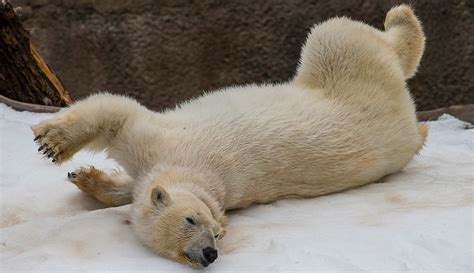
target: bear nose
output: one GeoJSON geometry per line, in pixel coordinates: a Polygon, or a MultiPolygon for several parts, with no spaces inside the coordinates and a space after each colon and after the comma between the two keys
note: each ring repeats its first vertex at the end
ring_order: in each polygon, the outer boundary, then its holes
{"type": "Polygon", "coordinates": [[[206,262],[212,263],[217,259],[218,255],[218,251],[215,249],[211,247],[207,247],[202,250],[204,258],[208,261],[206,262]]]}

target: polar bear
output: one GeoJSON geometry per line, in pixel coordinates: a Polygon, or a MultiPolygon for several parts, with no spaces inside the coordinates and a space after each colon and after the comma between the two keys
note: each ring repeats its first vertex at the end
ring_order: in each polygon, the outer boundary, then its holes
{"type": "Polygon", "coordinates": [[[73,104],[67,111],[31,127],[40,150],[57,165],[67,160],[81,149],[103,150],[121,165],[123,172],[108,174],[93,167],[84,167],[68,174],[69,180],[86,193],[111,206],[117,206],[132,203],[132,223],[137,237],[156,253],[192,267],[206,267],[218,257],[216,241],[224,236],[226,224],[225,210],[246,207],[254,203],[265,203],[288,197],[312,197],[340,191],[371,183],[388,174],[401,170],[423,145],[428,128],[417,124],[414,103],[406,87],[406,80],[414,75],[424,49],[424,36],[420,23],[409,6],[401,5],[391,9],[386,16],[385,31],[380,31],[365,24],[345,18],[334,18],[313,27],[302,50],[300,63],[294,78],[285,83],[241,86],[222,89],[181,104],[174,109],[158,113],[149,110],[130,98],[108,94],[98,94],[73,104]]]}

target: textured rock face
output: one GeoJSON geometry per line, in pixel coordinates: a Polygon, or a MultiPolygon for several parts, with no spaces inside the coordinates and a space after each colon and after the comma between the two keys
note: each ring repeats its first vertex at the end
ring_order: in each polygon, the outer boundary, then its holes
{"type": "MultiPolygon", "coordinates": [[[[159,110],[198,95],[203,92],[226,86],[250,83],[285,81],[292,77],[297,65],[300,48],[310,27],[314,24],[334,16],[343,15],[369,23],[382,29],[385,15],[390,7],[402,1],[321,1],[287,0],[197,1],[171,0],[164,1],[136,0],[13,0],[12,5],[23,7],[24,22],[31,31],[32,39],[48,63],[57,73],[72,96],[77,99],[99,90],[130,95],[151,108],[159,110]]],[[[417,14],[422,20],[427,37],[427,48],[418,74],[408,82],[420,110],[426,110],[456,104],[474,103],[474,51],[472,2],[459,0],[448,1],[420,0],[414,3],[417,14]]]]}

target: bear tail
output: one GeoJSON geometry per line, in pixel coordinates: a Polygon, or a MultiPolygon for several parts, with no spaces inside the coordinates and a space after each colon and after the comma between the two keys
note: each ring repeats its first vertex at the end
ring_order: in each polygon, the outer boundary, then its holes
{"type": "Polygon", "coordinates": [[[405,78],[410,78],[415,74],[423,53],[425,46],[425,36],[420,21],[418,20],[410,6],[406,5],[401,5],[392,8],[387,14],[384,24],[385,30],[388,36],[388,40],[398,56],[405,78]]]}

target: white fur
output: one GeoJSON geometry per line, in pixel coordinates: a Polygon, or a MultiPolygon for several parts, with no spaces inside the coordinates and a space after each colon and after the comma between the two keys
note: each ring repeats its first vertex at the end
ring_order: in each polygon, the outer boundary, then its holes
{"type": "MultiPolygon", "coordinates": [[[[53,120],[32,127],[36,135],[45,135],[41,143],[53,143],[72,154],[86,145],[93,149],[106,149],[110,157],[116,159],[134,180],[134,226],[143,241],[153,247],[152,236],[156,219],[144,219],[143,212],[148,207],[151,188],[158,184],[166,190],[173,199],[173,193],[190,192],[207,205],[215,219],[219,221],[224,210],[245,207],[253,203],[264,203],[290,196],[309,197],[339,191],[373,182],[388,174],[401,170],[423,144],[424,136],[419,132],[415,115],[415,107],[404,81],[414,73],[423,52],[424,37],[419,23],[408,6],[395,7],[387,16],[385,33],[363,23],[344,18],[335,18],[314,27],[303,48],[300,66],[294,79],[282,84],[250,85],[219,90],[182,104],[173,110],[157,113],[148,110],[129,98],[106,94],[95,95],[73,105],[69,111],[53,120]],[[68,136],[56,139],[50,135],[68,136]]],[[[69,159],[58,155],[59,162],[69,159]]]]}

